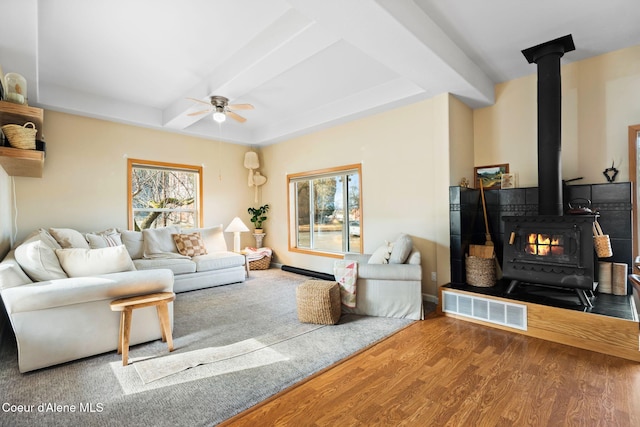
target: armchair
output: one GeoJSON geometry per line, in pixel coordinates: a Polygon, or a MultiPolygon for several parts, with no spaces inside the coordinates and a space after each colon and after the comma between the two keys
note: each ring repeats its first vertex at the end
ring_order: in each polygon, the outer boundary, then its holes
{"type": "Polygon", "coordinates": [[[413,249],[404,264],[368,264],[371,254],[346,254],[344,260],[358,262],[358,276],[356,284],[356,307],[352,308],[343,306],[341,310],[345,313],[385,317],[405,318],[420,320],[424,318],[423,311],[421,282],[422,274],[420,253],[413,249]]]}

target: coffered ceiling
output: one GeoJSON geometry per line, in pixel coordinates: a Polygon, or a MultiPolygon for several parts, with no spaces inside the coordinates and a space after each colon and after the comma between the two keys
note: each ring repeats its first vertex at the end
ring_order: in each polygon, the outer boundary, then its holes
{"type": "Polygon", "coordinates": [[[3,23],[0,27],[0,64],[5,72],[17,72],[27,77],[29,103],[44,108],[212,139],[257,146],[272,143],[449,92],[474,108],[494,103],[494,84],[537,72],[522,56],[520,50],[572,33],[577,50],[566,54],[563,62],[575,61],[640,43],[640,8],[635,0],[546,0],[528,1],[500,0],[322,0],[2,0],[3,23]],[[204,107],[186,98],[206,99],[211,95],[223,95],[233,103],[251,103],[256,109],[237,112],[248,120],[243,124],[229,119],[218,125],[209,114],[188,116],[204,107]]]}

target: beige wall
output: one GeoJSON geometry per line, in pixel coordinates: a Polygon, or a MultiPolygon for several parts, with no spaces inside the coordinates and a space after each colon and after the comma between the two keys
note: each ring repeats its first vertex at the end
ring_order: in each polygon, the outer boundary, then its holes
{"type": "Polygon", "coordinates": [[[302,254],[288,251],[287,236],[287,197],[286,174],[309,171],[357,163],[362,163],[363,233],[364,253],[370,253],[387,240],[393,240],[401,231],[410,234],[423,256],[423,293],[436,295],[436,284],[431,281],[431,271],[439,273],[438,281],[446,281],[449,276],[448,252],[449,242],[448,193],[449,179],[448,120],[450,95],[445,94],[425,101],[267,147],[262,150],[268,183],[264,188],[263,199],[272,206],[270,218],[265,227],[267,233],[266,244],[273,248],[279,263],[319,271],[332,272],[333,258],[302,254]],[[441,266],[438,248],[446,248],[446,259],[441,266]]]}
{"type": "MultiPolygon", "coordinates": [[[[628,158],[628,126],[640,123],[640,103],[637,98],[640,93],[640,45],[562,66],[562,163],[564,179],[584,177],[580,184],[607,182],[602,172],[614,162],[620,172],[616,181],[629,181],[628,158]]],[[[474,156],[476,166],[509,163],[511,172],[517,173],[520,187],[537,186],[537,67],[532,65],[532,75],[496,85],[496,102],[493,106],[474,110],[474,156]]]]}
{"type": "MultiPolygon", "coordinates": [[[[251,205],[253,194],[247,185],[247,171],[243,165],[246,147],[120,124],[51,111],[45,111],[44,135],[48,144],[43,179],[16,177],[18,241],[38,227],[71,227],[83,232],[100,230],[111,227],[127,228],[127,157],[141,159],[204,166],[204,226],[222,224],[227,225],[237,214],[249,225],[246,209],[251,205]]],[[[248,233],[244,233],[242,243],[249,246],[253,240],[248,233]]],[[[232,247],[232,236],[227,236],[227,244],[232,247]]]]}
{"type": "Polygon", "coordinates": [[[5,172],[3,168],[0,167],[0,260],[4,257],[9,250],[11,245],[12,233],[12,217],[11,213],[13,204],[11,179],[5,172]]]}

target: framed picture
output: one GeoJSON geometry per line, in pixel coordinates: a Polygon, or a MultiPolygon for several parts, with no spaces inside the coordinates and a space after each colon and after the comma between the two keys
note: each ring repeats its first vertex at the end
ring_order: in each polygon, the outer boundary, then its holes
{"type": "Polygon", "coordinates": [[[516,188],[516,178],[515,174],[511,173],[503,173],[501,177],[501,188],[503,189],[507,189],[516,188]]]}
{"type": "Polygon", "coordinates": [[[475,180],[476,188],[480,188],[480,180],[482,180],[483,188],[489,190],[500,189],[502,184],[502,175],[509,172],[509,164],[500,164],[498,165],[493,165],[477,167],[474,168],[476,180],[475,180]]]}

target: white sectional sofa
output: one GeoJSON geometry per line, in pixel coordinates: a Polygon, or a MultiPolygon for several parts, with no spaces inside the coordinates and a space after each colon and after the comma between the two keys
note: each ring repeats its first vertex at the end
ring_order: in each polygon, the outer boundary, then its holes
{"type": "MultiPolygon", "coordinates": [[[[170,227],[140,232],[117,230],[84,234],[68,229],[37,230],[7,254],[0,264],[0,294],[17,340],[19,370],[25,372],[117,349],[119,325],[119,313],[110,310],[109,303],[118,298],[158,292],[180,292],[243,281],[245,280],[245,257],[227,250],[222,228],[221,226],[196,230],[190,229],[183,233],[197,232],[208,254],[192,256],[183,255],[178,252],[173,235],[185,236],[178,228],[170,227]]],[[[155,307],[137,309],[132,326],[130,344],[136,344],[162,338],[155,307]]],[[[170,318],[173,326],[173,302],[170,306],[170,318]]]]}

